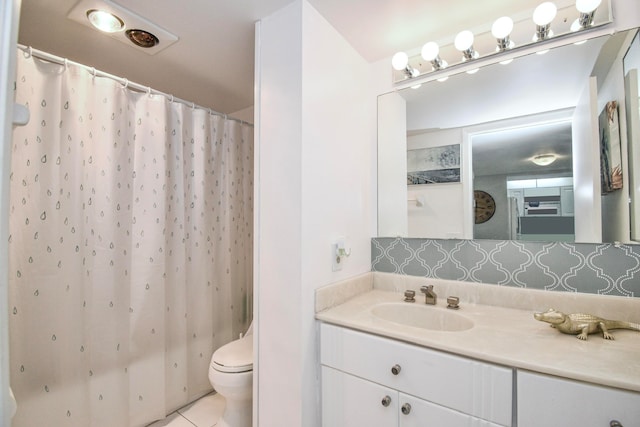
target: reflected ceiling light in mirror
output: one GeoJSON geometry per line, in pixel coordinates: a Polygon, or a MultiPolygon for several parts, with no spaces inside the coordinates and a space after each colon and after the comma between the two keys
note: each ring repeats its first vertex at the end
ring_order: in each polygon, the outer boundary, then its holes
{"type": "Polygon", "coordinates": [[[576,0],[576,8],[580,13],[579,18],[574,21],[571,26],[571,31],[578,31],[585,28],[592,26],[595,14],[596,9],[600,6],[602,0],[576,0]]]}
{"type": "Polygon", "coordinates": [[[439,55],[439,47],[437,43],[433,42],[428,42],[422,47],[421,54],[423,59],[430,62],[434,71],[443,69],[447,67],[447,62],[441,59],[439,55]]]}
{"type": "Polygon", "coordinates": [[[549,165],[554,162],[557,158],[556,155],[552,154],[541,154],[543,155],[538,155],[532,158],[531,161],[535,164],[541,166],[545,166],[549,165]]]}
{"type": "Polygon", "coordinates": [[[392,58],[392,66],[395,70],[404,72],[406,78],[412,78],[416,77],[420,74],[418,70],[409,66],[408,61],[408,55],[404,52],[397,52],[392,58]]]}
{"type": "Polygon", "coordinates": [[[115,15],[109,12],[103,10],[91,9],[86,12],[87,18],[94,27],[99,30],[105,32],[110,33],[114,33],[120,31],[124,29],[125,25],[122,19],[115,15]]]}
{"type": "Polygon", "coordinates": [[[554,32],[550,29],[550,25],[557,13],[557,8],[555,4],[551,2],[544,2],[534,9],[533,20],[536,25],[536,32],[533,37],[533,42],[544,40],[552,36],[554,32]]]}

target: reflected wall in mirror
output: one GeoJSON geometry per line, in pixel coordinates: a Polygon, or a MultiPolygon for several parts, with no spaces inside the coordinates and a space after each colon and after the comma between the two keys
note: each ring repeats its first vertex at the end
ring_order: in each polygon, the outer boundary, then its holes
{"type": "MultiPolygon", "coordinates": [[[[379,159],[379,198],[379,236],[397,236],[431,238],[502,239],[591,242],[614,241],[630,242],[629,201],[629,181],[626,132],[621,132],[624,176],[624,189],[601,196],[600,181],[598,116],[608,101],[617,100],[620,105],[620,128],[625,130],[622,61],[636,30],[594,39],[579,45],[572,44],[553,49],[544,55],[534,54],[517,59],[508,65],[492,64],[471,75],[464,73],[452,76],[444,82],[432,81],[417,89],[407,89],[380,97],[403,98],[406,108],[404,135],[396,134],[394,149],[404,151],[437,146],[461,144],[461,183],[406,185],[406,165],[399,161],[392,167],[385,163],[386,156],[379,159]],[[473,190],[484,190],[496,200],[496,212],[491,219],[481,224],[474,224],[473,190]],[[556,160],[545,166],[535,165],[532,159],[551,154],[556,160]],[[421,206],[408,200],[422,200],[421,206]]],[[[379,117],[379,126],[385,127],[385,117],[379,117]]]]}
{"type": "Polygon", "coordinates": [[[640,241],[640,33],[637,32],[623,60],[625,80],[625,100],[626,104],[628,137],[629,150],[631,206],[631,237],[633,240],[640,241]]]}

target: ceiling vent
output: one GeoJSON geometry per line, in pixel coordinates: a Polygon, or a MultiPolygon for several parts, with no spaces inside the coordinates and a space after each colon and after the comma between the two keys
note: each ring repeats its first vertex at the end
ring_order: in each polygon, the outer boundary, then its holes
{"type": "Polygon", "coordinates": [[[150,55],[154,55],[178,41],[178,37],[131,11],[109,0],[80,0],[70,11],[66,17],[92,29],[99,29],[97,24],[111,16],[112,22],[121,23],[121,27],[112,25],[108,31],[102,30],[103,34],[144,52],[150,55]],[[96,12],[105,17],[96,19],[96,12]]]}

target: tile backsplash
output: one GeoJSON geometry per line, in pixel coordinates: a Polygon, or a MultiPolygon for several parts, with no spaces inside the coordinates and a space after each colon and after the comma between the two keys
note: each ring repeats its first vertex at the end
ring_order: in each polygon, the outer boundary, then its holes
{"type": "Polygon", "coordinates": [[[373,238],[371,242],[371,269],[375,271],[443,279],[495,284],[507,286],[555,291],[576,292],[633,297],[640,297],[640,245],[587,244],[581,243],[504,241],[498,240],[453,240],[410,238],[373,238]]]}

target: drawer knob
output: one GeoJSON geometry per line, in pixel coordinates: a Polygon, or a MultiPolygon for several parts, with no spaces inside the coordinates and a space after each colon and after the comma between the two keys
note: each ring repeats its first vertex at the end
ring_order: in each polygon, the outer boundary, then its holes
{"type": "Polygon", "coordinates": [[[411,411],[411,406],[409,403],[405,403],[401,408],[401,410],[404,415],[408,415],[411,411]]]}
{"type": "Polygon", "coordinates": [[[610,427],[623,427],[623,426],[619,421],[615,420],[611,420],[610,423],[610,427]]]}
{"type": "Polygon", "coordinates": [[[391,369],[391,371],[393,375],[397,375],[399,374],[401,370],[401,366],[397,364],[395,364],[391,369]]]}
{"type": "Polygon", "coordinates": [[[391,401],[391,397],[387,395],[387,396],[384,397],[381,402],[382,404],[382,406],[387,407],[390,405],[391,401]]]}

